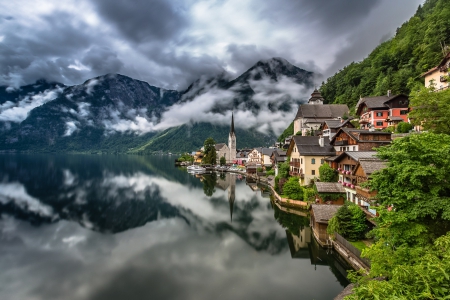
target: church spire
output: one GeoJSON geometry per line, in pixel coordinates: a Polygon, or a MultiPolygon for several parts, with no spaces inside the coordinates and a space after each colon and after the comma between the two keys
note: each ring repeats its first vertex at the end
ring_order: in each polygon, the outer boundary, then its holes
{"type": "Polygon", "coordinates": [[[233,111],[232,113],[232,117],[231,124],[230,133],[234,133],[234,120],[233,111]]]}

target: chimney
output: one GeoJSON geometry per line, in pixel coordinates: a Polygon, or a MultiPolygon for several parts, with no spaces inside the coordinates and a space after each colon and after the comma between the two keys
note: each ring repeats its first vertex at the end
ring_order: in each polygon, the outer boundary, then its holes
{"type": "Polygon", "coordinates": [[[388,90],[387,92],[387,96],[390,97],[391,97],[391,90],[388,90]]]}
{"type": "Polygon", "coordinates": [[[324,147],[324,140],[323,136],[319,136],[319,143],[320,147],[324,147]]]}

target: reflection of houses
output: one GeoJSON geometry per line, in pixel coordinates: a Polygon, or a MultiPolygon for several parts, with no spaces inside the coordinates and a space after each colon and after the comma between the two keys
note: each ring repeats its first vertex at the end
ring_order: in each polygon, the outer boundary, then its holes
{"type": "Polygon", "coordinates": [[[338,155],[345,151],[370,151],[374,148],[386,145],[391,143],[391,133],[371,130],[354,129],[346,128],[341,128],[333,137],[329,143],[335,148],[338,155]]]}
{"type": "Polygon", "coordinates": [[[448,53],[441,61],[438,66],[437,66],[422,74],[422,77],[425,77],[425,86],[428,87],[433,84],[434,84],[436,89],[439,90],[447,89],[449,86],[449,81],[445,78],[450,75],[449,69],[450,67],[450,53],[448,53]]]}
{"type": "Polygon", "coordinates": [[[326,204],[343,205],[345,200],[345,190],[340,183],[332,182],[315,182],[317,192],[316,199],[320,204],[326,204]]]}
{"type": "Polygon", "coordinates": [[[311,242],[311,227],[304,227],[299,229],[298,235],[292,233],[286,230],[286,234],[288,242],[291,255],[292,258],[310,258],[310,254],[309,245],[311,242]]]}
{"type": "Polygon", "coordinates": [[[317,130],[321,127],[322,123],[326,120],[341,118],[346,114],[348,115],[349,111],[348,106],[343,104],[323,104],[324,100],[317,88],[311,95],[311,97],[308,102],[308,104],[304,104],[300,105],[296,116],[294,120],[294,134],[300,131],[304,135],[305,135],[312,130],[317,130]]]}
{"type": "Polygon", "coordinates": [[[312,204],[310,209],[311,215],[311,224],[313,233],[316,239],[322,246],[326,245],[329,238],[329,236],[327,232],[328,222],[336,213],[341,206],[342,205],[330,205],[312,204]]]}
{"type": "Polygon", "coordinates": [[[316,136],[294,136],[292,140],[286,155],[290,157],[290,176],[300,176],[300,185],[308,185],[312,179],[319,176],[319,168],[324,162],[325,158],[332,156],[335,156],[336,153],[333,147],[329,145],[329,140],[330,139],[316,136]]]}
{"type": "Polygon", "coordinates": [[[408,96],[402,94],[398,95],[391,95],[389,90],[386,96],[369,97],[361,98],[356,105],[356,113],[360,119],[361,129],[367,129],[371,127],[379,129],[386,128],[389,124],[394,125],[402,121],[404,122],[408,122],[409,103],[408,96]]]}

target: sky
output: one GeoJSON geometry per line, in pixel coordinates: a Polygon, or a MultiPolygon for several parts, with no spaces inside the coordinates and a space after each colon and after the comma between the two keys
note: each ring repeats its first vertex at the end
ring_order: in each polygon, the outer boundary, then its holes
{"type": "Polygon", "coordinates": [[[214,75],[225,70],[236,77],[260,60],[275,57],[283,57],[296,66],[322,75],[321,80],[325,79],[349,63],[363,59],[381,42],[393,36],[397,27],[410,18],[423,0],[250,0],[152,0],[114,0],[64,0],[19,0],[11,1],[1,0],[0,5],[0,85],[15,87],[32,83],[41,78],[70,85],[79,84],[93,77],[110,73],[117,73],[148,82],[152,85],[168,89],[182,90],[202,75],[214,75]]]}

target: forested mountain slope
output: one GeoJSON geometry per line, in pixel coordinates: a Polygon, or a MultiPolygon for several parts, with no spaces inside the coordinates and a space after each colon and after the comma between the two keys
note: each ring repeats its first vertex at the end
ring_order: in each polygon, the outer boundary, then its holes
{"type": "Polygon", "coordinates": [[[353,110],[360,97],[384,95],[389,89],[394,94],[404,93],[408,94],[417,83],[423,85],[423,79],[420,75],[438,64],[443,57],[442,44],[450,45],[450,0],[428,0],[418,8],[414,16],[400,27],[393,38],[381,44],[376,48],[362,62],[353,62],[326,80],[322,85],[320,90],[324,98],[330,103],[339,103],[346,104],[353,110]]]}

